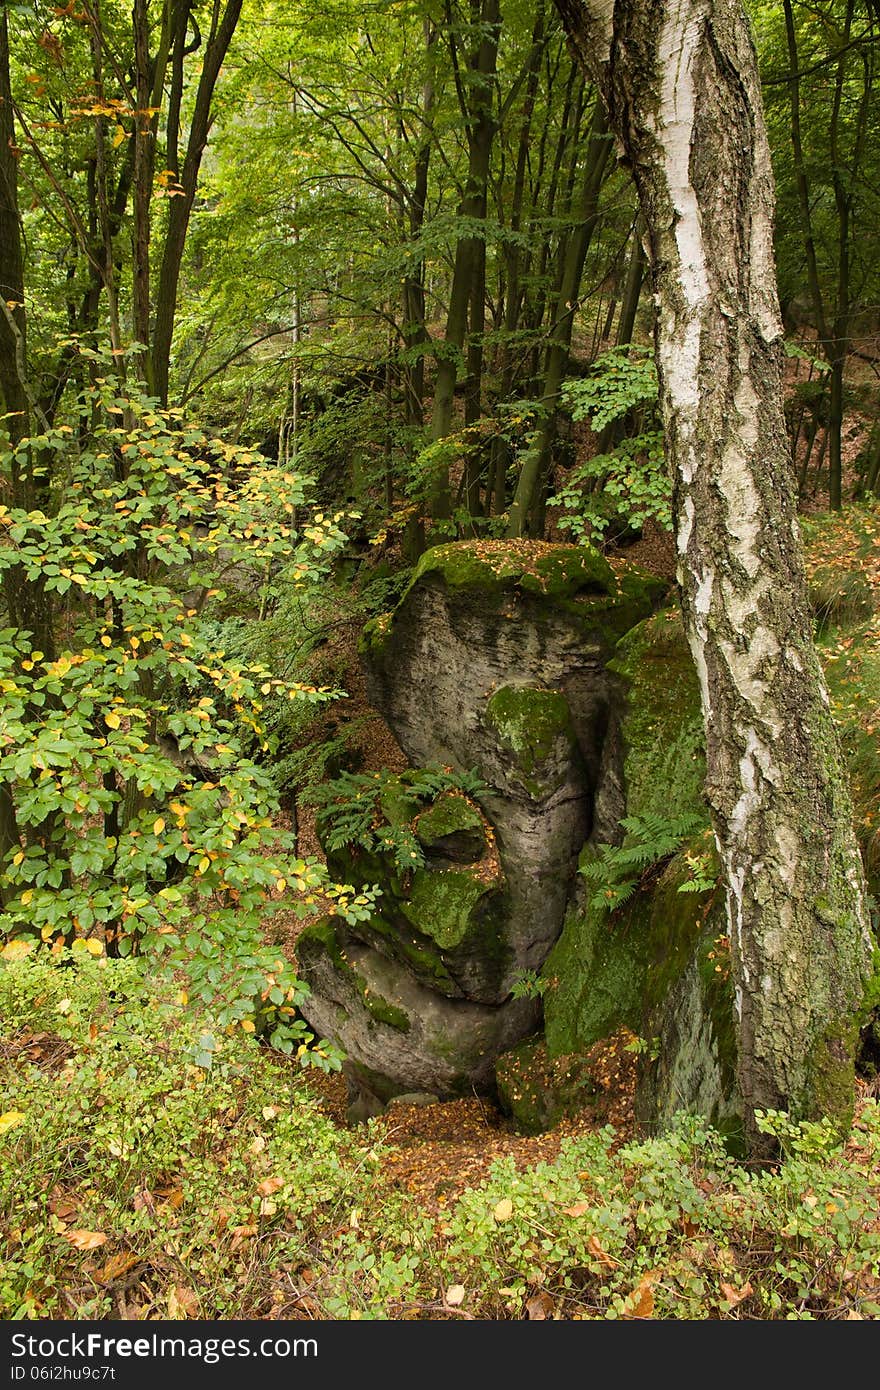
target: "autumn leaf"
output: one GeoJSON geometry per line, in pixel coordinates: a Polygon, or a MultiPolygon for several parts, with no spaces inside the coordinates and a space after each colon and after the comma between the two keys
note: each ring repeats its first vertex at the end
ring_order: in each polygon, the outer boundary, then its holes
{"type": "Polygon", "coordinates": [[[653,1270],[643,1275],[636,1287],[626,1300],[630,1310],[625,1316],[632,1318],[652,1318],[654,1310],[654,1288],[659,1281],[661,1276],[660,1270],[653,1270]]]}
{"type": "Polygon", "coordinates": [[[553,1298],[545,1291],[541,1291],[528,1300],[526,1307],[526,1315],[529,1320],[545,1320],[553,1318],[554,1306],[553,1298]]]}
{"type": "Polygon", "coordinates": [[[111,1256],[101,1268],[94,1275],[97,1282],[105,1285],[120,1278],[131,1269],[141,1263],[141,1257],[125,1251],[121,1251],[111,1256]]]}
{"type": "Polygon", "coordinates": [[[283,1179],[276,1177],[270,1177],[259,1183],[257,1187],[257,1193],[263,1197],[267,1197],[280,1190],[283,1186],[283,1179]]]}
{"type": "Polygon", "coordinates": [[[493,1210],[494,1219],[498,1222],[503,1222],[509,1219],[513,1212],[513,1204],[511,1199],[507,1198],[502,1198],[496,1205],[493,1210]]]}
{"type": "Polygon", "coordinates": [[[446,1291],[445,1298],[446,1303],[451,1307],[458,1307],[463,1303],[466,1291],[464,1286],[460,1284],[451,1285],[446,1291]]]}
{"type": "Polygon", "coordinates": [[[597,1237],[594,1235],[588,1239],[587,1246],[591,1254],[606,1268],[617,1268],[619,1263],[614,1259],[605,1251],[597,1237]]]}
{"type": "Polygon", "coordinates": [[[563,1208],[563,1213],[574,1218],[580,1217],[590,1210],[590,1204],[586,1202],[579,1202],[569,1207],[563,1208]]]}
{"type": "Polygon", "coordinates": [[[196,1317],[199,1310],[199,1302],[197,1296],[192,1290],[180,1285],[174,1285],[171,1290],[168,1297],[168,1316],[171,1321],[196,1317]]]}
{"type": "Polygon", "coordinates": [[[64,1238],[70,1242],[75,1248],[84,1251],[92,1250],[104,1244],[108,1238],[104,1232],[81,1229],[77,1229],[64,1233],[64,1238]]]}
{"type": "Polygon", "coordinates": [[[0,1115],[0,1134],[3,1134],[16,1127],[24,1121],[26,1117],[25,1113],[17,1110],[12,1110],[0,1115]]]}
{"type": "Polygon", "coordinates": [[[746,1282],[738,1291],[731,1284],[721,1281],[721,1290],[730,1309],[734,1308],[752,1294],[753,1288],[750,1282],[746,1282]]]}

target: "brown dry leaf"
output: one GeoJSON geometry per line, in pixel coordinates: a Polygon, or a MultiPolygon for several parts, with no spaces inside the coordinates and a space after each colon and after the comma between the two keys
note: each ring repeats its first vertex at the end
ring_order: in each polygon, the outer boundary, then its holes
{"type": "Polygon", "coordinates": [[[284,1184],[284,1180],[278,1177],[271,1177],[264,1180],[257,1185],[257,1193],[263,1197],[268,1197],[282,1188],[284,1184]]]}
{"type": "Polygon", "coordinates": [[[228,1208],[220,1206],[217,1210],[215,1217],[215,1227],[218,1232],[223,1232],[227,1227],[232,1213],[228,1208]]]}
{"type": "Polygon", "coordinates": [[[586,1202],[579,1202],[569,1207],[563,1208],[563,1213],[574,1218],[580,1217],[590,1210],[590,1204],[586,1202]]]}
{"type": "Polygon", "coordinates": [[[84,1251],[92,1250],[104,1244],[108,1238],[104,1232],[76,1229],[64,1233],[64,1238],[70,1242],[75,1248],[84,1251]]]}
{"type": "Polygon", "coordinates": [[[143,1189],[134,1196],[133,1206],[135,1211],[145,1209],[152,1215],[155,1211],[155,1203],[152,1193],[147,1189],[143,1189]]]}
{"type": "Polygon", "coordinates": [[[48,1202],[49,1211],[61,1220],[68,1221],[74,1217],[78,1209],[77,1204],[69,1195],[65,1194],[61,1188],[56,1186],[53,1190],[48,1202]]]}
{"type": "Polygon", "coordinates": [[[112,1255],[96,1273],[94,1277],[98,1283],[107,1284],[121,1277],[131,1269],[141,1263],[140,1257],[123,1251],[112,1255]]]}
{"type": "Polygon", "coordinates": [[[253,1236],[257,1233],[257,1226],[253,1224],[245,1224],[233,1228],[230,1248],[233,1252],[242,1244],[244,1240],[253,1236]]]}
{"type": "Polygon", "coordinates": [[[554,1310],[554,1301],[546,1291],[541,1291],[528,1300],[526,1307],[527,1319],[532,1320],[543,1320],[552,1319],[554,1310]]]}
{"type": "Polygon", "coordinates": [[[588,1249],[593,1256],[605,1267],[610,1269],[618,1267],[618,1262],[605,1251],[597,1237],[594,1235],[589,1238],[587,1243],[588,1249]]]}
{"type": "Polygon", "coordinates": [[[452,1307],[458,1307],[463,1303],[466,1291],[464,1286],[460,1284],[451,1285],[446,1291],[445,1298],[446,1303],[452,1307]]]}
{"type": "Polygon", "coordinates": [[[750,1295],[753,1291],[752,1285],[748,1281],[738,1290],[728,1283],[723,1281],[721,1283],[721,1289],[725,1299],[731,1308],[735,1307],[750,1295]]]}
{"type": "Polygon", "coordinates": [[[180,1285],[174,1285],[171,1290],[168,1297],[168,1316],[171,1321],[196,1317],[199,1310],[199,1301],[196,1295],[192,1290],[180,1285]]]}
{"type": "Polygon", "coordinates": [[[630,1318],[652,1318],[654,1309],[654,1287],[660,1281],[661,1271],[648,1271],[639,1281],[628,1300],[631,1306],[630,1311],[626,1316],[630,1318]]]}
{"type": "Polygon", "coordinates": [[[177,1210],[183,1205],[184,1196],[182,1188],[173,1188],[175,1189],[165,1190],[160,1194],[163,1198],[162,1207],[177,1210]]]}

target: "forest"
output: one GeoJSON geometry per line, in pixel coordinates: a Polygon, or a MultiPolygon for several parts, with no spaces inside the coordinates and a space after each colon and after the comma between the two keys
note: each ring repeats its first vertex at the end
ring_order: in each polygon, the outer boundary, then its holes
{"type": "Polygon", "coordinates": [[[0,30],[0,1319],[115,1321],[871,1320],[880,1317],[880,191],[879,0],[3,0],[0,30]]]}

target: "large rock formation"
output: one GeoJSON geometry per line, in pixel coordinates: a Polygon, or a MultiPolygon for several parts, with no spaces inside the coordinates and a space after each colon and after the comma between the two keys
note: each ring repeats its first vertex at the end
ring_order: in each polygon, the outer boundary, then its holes
{"type": "Polygon", "coordinates": [[[327,855],[333,874],[357,885],[377,883],[383,891],[378,915],[354,929],[328,920],[300,938],[300,967],[313,992],[304,1009],[311,1025],[345,1047],[354,1083],[380,1100],[413,1089],[448,1095],[492,1086],[495,1058],[536,1027],[540,1007],[534,999],[512,997],[511,990],[523,973],[539,969],[560,933],[581,847],[588,838],[613,839],[623,810],[620,679],[607,669],[619,638],[650,611],[661,584],[631,571],[617,575],[600,555],[585,547],[485,541],[438,546],[425,554],[398,609],[368,624],[361,646],[369,693],[414,765],[476,771],[485,785],[474,799],[449,791],[413,812],[411,777],[409,801],[386,782],[377,815],[392,829],[385,853],[350,844],[327,855]],[[395,800],[420,847],[414,873],[401,868],[396,854],[401,826],[395,800]]]}

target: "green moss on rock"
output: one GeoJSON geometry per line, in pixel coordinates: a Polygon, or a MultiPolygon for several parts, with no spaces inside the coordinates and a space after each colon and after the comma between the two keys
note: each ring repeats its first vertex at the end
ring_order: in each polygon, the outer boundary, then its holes
{"type": "Polygon", "coordinates": [[[327,955],[340,976],[346,979],[359,996],[365,1008],[373,1019],[405,1033],[411,1027],[409,1018],[404,1010],[370,989],[369,985],[351,964],[346,954],[344,941],[340,939],[338,923],[333,917],[327,917],[308,927],[301,934],[297,943],[297,953],[302,966],[306,969],[321,955],[327,955]]]}
{"type": "Polygon", "coordinates": [[[482,814],[462,795],[454,792],[442,793],[433,804],[419,815],[412,826],[418,842],[427,850],[441,853],[449,850],[457,857],[471,861],[479,859],[488,847],[482,814]]]}
{"type": "Polygon", "coordinates": [[[697,815],[709,821],[702,790],[705,780],[705,744],[699,688],[693,661],[678,610],[662,610],[637,626],[621,640],[608,669],[624,678],[627,684],[627,704],[622,729],[625,751],[625,779],[628,816],[640,816],[653,813],[673,817],[697,815]]]}
{"type": "Polygon", "coordinates": [[[408,901],[401,902],[401,912],[420,933],[434,941],[441,950],[450,951],[461,945],[474,929],[476,911],[482,899],[497,891],[497,884],[491,880],[488,884],[470,870],[427,871],[421,870],[414,874],[411,892],[408,901]]]}
{"type": "Polygon", "coordinates": [[[520,541],[477,541],[473,542],[455,542],[433,547],[422,555],[414,572],[412,586],[430,574],[438,576],[451,588],[475,587],[487,590],[517,587],[557,598],[568,598],[587,590],[600,594],[612,595],[617,593],[617,582],[612,568],[599,552],[588,546],[557,545],[552,546],[520,541]]]}
{"type": "Polygon", "coordinates": [[[551,1057],[586,1049],[625,1026],[641,1037],[647,1035],[655,1011],[693,958],[703,931],[706,908],[712,893],[681,893],[677,890],[690,873],[684,854],[677,855],[667,866],[652,889],[638,891],[612,914],[586,906],[569,914],[562,932],[541,973],[552,982],[544,997],[547,1040],[551,1057]]]}
{"type": "Polygon", "coordinates": [[[541,774],[564,740],[566,756],[577,744],[568,703],[561,692],[550,689],[522,686],[505,686],[494,693],[488,702],[485,715],[486,722],[495,734],[501,747],[510,754],[525,786],[534,795],[539,796],[554,788],[555,782],[551,776],[549,783],[541,774]]]}

